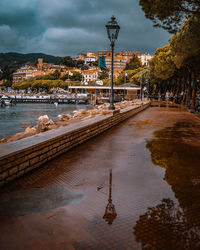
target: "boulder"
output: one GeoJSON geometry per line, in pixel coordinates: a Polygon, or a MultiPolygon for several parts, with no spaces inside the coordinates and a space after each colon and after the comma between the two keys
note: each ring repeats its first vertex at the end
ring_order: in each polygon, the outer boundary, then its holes
{"type": "Polygon", "coordinates": [[[73,119],[73,116],[69,114],[62,114],[58,115],[59,120],[64,121],[65,121],[73,119]]]}
{"type": "Polygon", "coordinates": [[[42,115],[44,116],[40,116],[38,119],[39,124],[45,124],[49,123],[49,119],[48,115],[42,115]]]}
{"type": "Polygon", "coordinates": [[[27,127],[25,130],[25,134],[30,134],[28,133],[32,134],[35,134],[37,131],[35,127],[33,126],[31,127],[27,127]]]}

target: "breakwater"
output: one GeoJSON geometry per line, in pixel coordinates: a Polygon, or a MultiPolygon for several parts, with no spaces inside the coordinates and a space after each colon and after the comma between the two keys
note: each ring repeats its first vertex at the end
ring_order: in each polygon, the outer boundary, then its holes
{"type": "Polygon", "coordinates": [[[149,102],[139,107],[128,107],[121,110],[107,111],[107,115],[104,115],[93,118],[74,124],[48,131],[14,142],[8,143],[4,145],[0,146],[0,186],[4,185],[23,175],[47,162],[78,145],[103,132],[117,124],[145,109],[149,106],[149,102]]]}

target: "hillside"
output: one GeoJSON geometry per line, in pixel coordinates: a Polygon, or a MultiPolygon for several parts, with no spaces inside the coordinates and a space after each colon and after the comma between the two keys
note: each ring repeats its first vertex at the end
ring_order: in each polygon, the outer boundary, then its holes
{"type": "Polygon", "coordinates": [[[45,63],[46,62],[56,64],[60,64],[61,60],[61,57],[57,57],[41,53],[34,53],[24,54],[18,53],[11,52],[7,53],[0,53],[0,80],[5,79],[7,79],[10,83],[12,80],[12,73],[25,64],[35,65],[36,66],[38,58],[43,58],[45,63]]]}
{"type": "Polygon", "coordinates": [[[60,62],[61,57],[57,57],[41,53],[33,53],[25,54],[10,52],[8,53],[0,53],[0,69],[1,69],[7,66],[12,67],[20,67],[20,66],[25,64],[28,63],[36,64],[38,59],[39,58],[43,58],[45,62],[59,64],[60,62]]]}

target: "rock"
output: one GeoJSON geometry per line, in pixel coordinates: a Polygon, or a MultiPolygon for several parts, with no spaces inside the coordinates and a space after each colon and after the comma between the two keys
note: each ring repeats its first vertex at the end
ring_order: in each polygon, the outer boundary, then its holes
{"type": "Polygon", "coordinates": [[[97,115],[99,112],[99,110],[93,109],[89,111],[90,115],[97,115]]]}
{"type": "Polygon", "coordinates": [[[25,122],[23,123],[22,123],[19,125],[23,127],[26,126],[30,126],[31,124],[32,123],[25,122]]]}
{"type": "Polygon", "coordinates": [[[73,116],[69,114],[61,114],[59,115],[58,116],[59,120],[64,121],[73,119],[73,116]]]}
{"type": "Polygon", "coordinates": [[[80,110],[72,112],[74,113],[74,118],[81,118],[90,114],[87,110],[80,110]]]}
{"type": "Polygon", "coordinates": [[[25,130],[25,134],[31,133],[29,134],[35,134],[37,131],[35,127],[33,126],[31,127],[27,127],[25,130]]]}
{"type": "Polygon", "coordinates": [[[49,119],[48,115],[43,115],[45,116],[40,116],[38,119],[39,124],[46,125],[44,126],[53,125],[54,124],[53,120],[49,119]]]}
{"type": "Polygon", "coordinates": [[[41,124],[45,124],[49,123],[49,119],[48,115],[42,115],[44,116],[40,116],[38,119],[38,122],[41,124]]]}

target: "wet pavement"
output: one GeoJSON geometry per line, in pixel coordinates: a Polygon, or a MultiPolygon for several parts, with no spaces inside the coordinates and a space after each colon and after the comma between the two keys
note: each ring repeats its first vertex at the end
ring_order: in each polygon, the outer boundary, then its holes
{"type": "Polygon", "coordinates": [[[180,108],[158,107],[152,107],[142,112],[97,137],[81,145],[59,157],[41,168],[16,181],[2,189],[0,195],[0,250],[49,249],[178,249],[200,249],[200,119],[180,108]]]}

